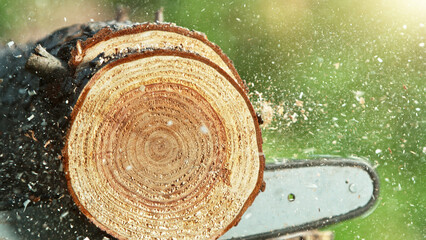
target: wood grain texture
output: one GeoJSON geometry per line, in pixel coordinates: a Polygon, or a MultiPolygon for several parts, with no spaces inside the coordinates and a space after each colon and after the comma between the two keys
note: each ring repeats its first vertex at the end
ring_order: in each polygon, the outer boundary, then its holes
{"type": "Polygon", "coordinates": [[[235,80],[239,85],[242,88],[247,92],[245,84],[237,72],[231,61],[216,44],[210,42],[204,34],[196,31],[191,31],[185,28],[177,26],[171,23],[145,23],[112,29],[107,27],[100,30],[92,37],[83,42],[77,43],[77,46],[72,53],[72,57],[69,64],[78,71],[87,66],[87,64],[101,54],[106,57],[137,50],[166,48],[171,49],[177,49],[195,53],[208,59],[219,66],[235,80]]]}
{"type": "Polygon", "coordinates": [[[168,24],[146,24],[114,31],[106,28],[84,42],[77,42],[70,61],[77,74],[89,66],[91,61],[101,54],[101,65],[83,88],[71,115],[71,124],[63,152],[68,183],[72,196],[82,212],[100,228],[119,239],[167,239],[176,238],[199,239],[216,239],[237,223],[246,209],[250,206],[262,187],[264,163],[261,135],[256,115],[246,93],[245,87],[228,58],[202,35],[168,24]]]}

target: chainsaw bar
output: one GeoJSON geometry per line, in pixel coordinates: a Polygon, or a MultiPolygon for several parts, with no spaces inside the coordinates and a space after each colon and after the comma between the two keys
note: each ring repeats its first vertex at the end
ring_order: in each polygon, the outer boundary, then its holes
{"type": "Polygon", "coordinates": [[[221,239],[266,239],[280,236],[295,232],[322,227],[359,216],[366,212],[374,206],[378,198],[379,192],[379,183],[378,176],[372,167],[367,163],[358,159],[327,158],[312,160],[289,160],[282,163],[266,165],[264,176],[266,187],[265,191],[258,196],[242,217],[238,225],[227,232],[221,239]]]}

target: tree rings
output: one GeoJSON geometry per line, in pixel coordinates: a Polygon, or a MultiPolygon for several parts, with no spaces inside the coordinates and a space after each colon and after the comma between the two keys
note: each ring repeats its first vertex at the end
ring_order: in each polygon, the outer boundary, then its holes
{"type": "Polygon", "coordinates": [[[134,52],[111,61],[97,71],[91,78],[80,95],[72,113],[70,126],[64,151],[66,171],[69,188],[74,200],[84,214],[101,229],[120,239],[147,239],[151,238],[168,239],[216,239],[236,224],[257,195],[263,182],[264,160],[261,145],[261,136],[255,113],[237,75],[233,74],[233,65],[223,60],[223,53],[211,52],[219,57],[215,62],[200,54],[178,49],[160,48],[148,51],[134,52]]]}

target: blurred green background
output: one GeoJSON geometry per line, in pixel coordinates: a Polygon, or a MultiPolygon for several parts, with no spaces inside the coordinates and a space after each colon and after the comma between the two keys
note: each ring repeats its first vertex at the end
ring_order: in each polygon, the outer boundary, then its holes
{"type": "Polygon", "coordinates": [[[131,21],[152,21],[156,10],[163,6],[165,21],[206,33],[209,39],[219,45],[233,61],[242,78],[247,81],[253,101],[258,111],[262,112],[266,123],[263,130],[264,140],[264,151],[268,161],[279,161],[283,158],[303,158],[321,155],[353,156],[368,159],[379,173],[381,180],[381,193],[379,202],[374,212],[369,215],[341,223],[328,228],[335,232],[336,239],[426,239],[426,214],[425,209],[426,189],[424,179],[426,174],[425,101],[426,83],[425,72],[426,0],[270,0],[161,1],[89,0],[60,1],[46,0],[22,1],[0,0],[0,41],[2,45],[12,40],[17,43],[37,40],[59,27],[90,21],[100,21],[113,19],[115,6],[122,4],[128,7],[131,21]]]}

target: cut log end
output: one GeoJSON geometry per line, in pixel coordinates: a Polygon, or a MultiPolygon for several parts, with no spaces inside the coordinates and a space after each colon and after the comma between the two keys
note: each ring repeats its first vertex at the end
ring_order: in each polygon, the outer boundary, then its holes
{"type": "Polygon", "coordinates": [[[216,64],[229,74],[247,94],[247,89],[244,82],[240,77],[231,61],[222,51],[218,46],[208,40],[206,36],[202,33],[188,30],[188,29],[176,26],[170,23],[147,23],[143,24],[137,24],[115,31],[113,31],[108,27],[101,30],[91,38],[84,42],[78,41],[70,59],[69,65],[78,72],[87,67],[90,62],[102,53],[105,57],[117,56],[126,52],[130,52],[143,51],[147,49],[177,49],[197,54],[210,60],[216,64]]]}
{"type": "Polygon", "coordinates": [[[85,215],[103,230],[120,239],[174,238],[208,239],[218,238],[238,222],[244,212],[251,204],[263,186],[264,159],[261,145],[262,141],[257,117],[235,70],[225,55],[215,45],[182,31],[152,31],[147,28],[140,27],[104,36],[103,40],[97,36],[78,46],[74,56],[84,57],[74,67],[80,69],[102,52],[106,56],[114,56],[110,48],[123,49],[133,45],[146,46],[144,41],[153,41],[159,43],[159,48],[152,47],[150,51],[133,51],[113,57],[94,74],[84,88],[73,110],[66,145],[63,151],[69,188],[75,201],[85,215]],[[179,49],[161,46],[166,40],[170,44],[179,45],[179,49]],[[187,51],[190,45],[193,51],[187,51]],[[181,45],[189,42],[189,46],[181,45]]]}

